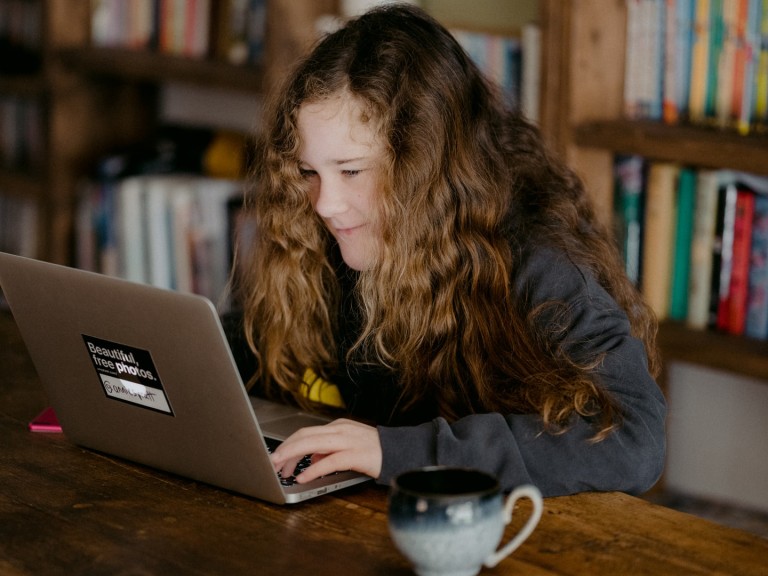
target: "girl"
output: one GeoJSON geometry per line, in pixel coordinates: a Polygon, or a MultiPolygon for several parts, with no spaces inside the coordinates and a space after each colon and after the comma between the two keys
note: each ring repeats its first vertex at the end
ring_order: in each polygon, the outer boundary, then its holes
{"type": "Polygon", "coordinates": [[[257,233],[241,271],[245,339],[253,355],[253,389],[312,409],[324,404],[340,408],[353,418],[304,429],[289,437],[273,455],[275,469],[289,476],[300,457],[311,453],[313,463],[296,478],[300,483],[337,470],[355,469],[387,484],[400,471],[427,465],[451,465],[481,468],[497,475],[505,489],[531,481],[548,497],[595,489],[641,493],[652,486],[662,470],[665,444],[665,401],[653,378],[660,366],[655,345],[656,321],[626,276],[608,233],[597,221],[579,179],[546,149],[535,127],[508,109],[450,34],[427,14],[409,5],[391,5],[368,12],[322,40],[289,78],[268,107],[256,174],[258,183],[249,199],[257,233]]]}

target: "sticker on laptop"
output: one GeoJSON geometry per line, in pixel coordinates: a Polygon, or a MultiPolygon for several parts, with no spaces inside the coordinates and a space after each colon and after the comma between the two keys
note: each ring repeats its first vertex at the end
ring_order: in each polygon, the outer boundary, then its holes
{"type": "Polygon", "coordinates": [[[149,409],[172,415],[173,413],[149,352],[126,345],[104,340],[83,334],[83,338],[89,355],[99,377],[106,395],[113,399],[134,404],[149,409]]]}

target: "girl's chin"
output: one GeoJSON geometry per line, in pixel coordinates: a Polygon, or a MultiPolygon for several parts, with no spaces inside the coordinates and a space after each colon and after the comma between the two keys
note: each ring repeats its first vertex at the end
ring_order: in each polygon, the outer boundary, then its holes
{"type": "Polygon", "coordinates": [[[342,243],[341,247],[341,256],[347,266],[356,271],[364,271],[370,268],[373,263],[373,259],[363,250],[353,247],[349,247],[345,248],[342,243]]]}

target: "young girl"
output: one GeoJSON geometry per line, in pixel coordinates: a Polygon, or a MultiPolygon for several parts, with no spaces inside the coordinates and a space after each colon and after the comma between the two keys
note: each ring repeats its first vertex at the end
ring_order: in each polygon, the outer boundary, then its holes
{"type": "Polygon", "coordinates": [[[393,5],[368,12],[322,40],[293,73],[267,109],[254,190],[248,201],[258,232],[241,271],[245,337],[253,354],[252,389],[312,409],[324,404],[342,409],[352,418],[300,430],[273,453],[274,468],[289,476],[302,455],[312,454],[312,464],[296,478],[300,483],[334,471],[354,469],[387,484],[399,472],[429,464],[477,467],[496,474],[506,489],[531,481],[548,497],[590,490],[646,491],[662,471],[665,443],[665,402],[653,378],[658,371],[654,318],[626,276],[608,233],[597,221],[578,177],[548,152],[536,130],[518,114],[505,109],[499,97],[447,30],[417,8],[393,5]]]}

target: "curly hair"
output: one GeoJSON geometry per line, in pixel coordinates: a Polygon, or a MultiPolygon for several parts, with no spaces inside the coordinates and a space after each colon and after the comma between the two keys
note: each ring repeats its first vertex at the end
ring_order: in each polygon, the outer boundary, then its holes
{"type": "Polygon", "coordinates": [[[332,255],[335,242],[313,209],[299,167],[298,112],[302,105],[338,95],[352,96],[362,105],[387,151],[379,169],[380,188],[376,199],[380,241],[374,265],[361,272],[354,291],[364,327],[349,355],[387,367],[397,374],[405,407],[429,398],[448,420],[478,412],[537,413],[554,431],[563,430],[574,413],[597,422],[596,440],[604,436],[620,421],[620,411],[598,381],[599,358],[574,359],[560,349],[553,324],[536,320],[545,314],[568,314],[556,302],[529,309],[516,298],[513,287],[517,258],[530,237],[565,251],[575,263],[589,270],[627,313],[633,334],[644,342],[652,373],[658,372],[655,318],[625,275],[612,236],[597,220],[579,178],[547,150],[536,128],[517,113],[506,109],[497,93],[446,29],[419,9],[404,5],[390,5],[368,12],[320,41],[268,103],[255,171],[255,185],[249,200],[257,232],[250,258],[242,270],[246,334],[259,362],[258,378],[264,386],[302,402],[299,386],[307,366],[331,380],[338,364],[336,333],[340,303],[340,288],[332,255]]]}

